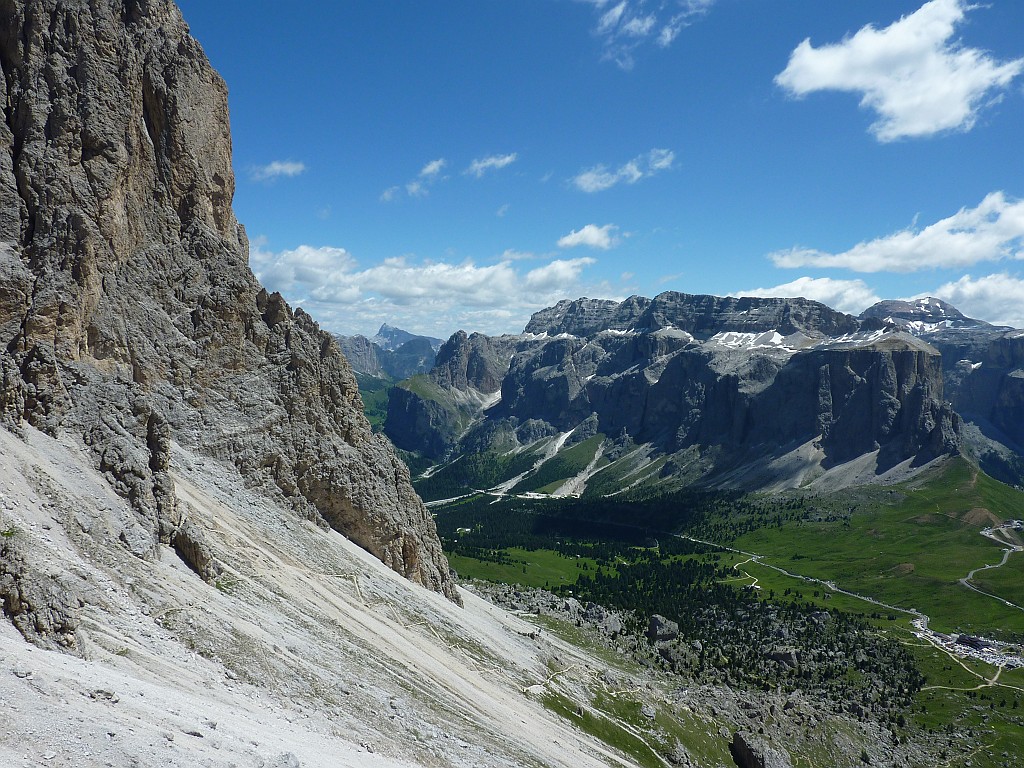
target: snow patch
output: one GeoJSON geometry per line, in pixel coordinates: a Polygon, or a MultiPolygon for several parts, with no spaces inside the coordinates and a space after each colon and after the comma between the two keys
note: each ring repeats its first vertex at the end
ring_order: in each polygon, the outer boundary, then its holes
{"type": "Polygon", "coordinates": [[[787,343],[787,338],[783,336],[775,329],[761,333],[743,332],[721,332],[711,337],[708,342],[732,349],[779,349],[789,351],[797,351],[787,343]]]}

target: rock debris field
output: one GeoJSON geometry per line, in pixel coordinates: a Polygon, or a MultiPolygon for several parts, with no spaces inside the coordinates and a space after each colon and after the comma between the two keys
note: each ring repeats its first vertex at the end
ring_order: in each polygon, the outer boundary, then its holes
{"type": "Polygon", "coordinates": [[[78,606],[71,648],[48,649],[27,643],[9,620],[0,621],[0,765],[91,766],[399,766],[404,765],[573,766],[630,764],[546,711],[529,689],[543,693],[553,656],[582,673],[597,674],[596,662],[470,593],[463,593],[465,609],[405,580],[335,532],[322,529],[246,489],[229,468],[174,448],[175,485],[211,542],[224,571],[213,585],[200,580],[167,546],[152,560],[137,559],[117,537],[117,520],[132,513],[91,464],[85,449],[26,428],[24,439],[0,429],[0,532],[28,554],[23,575],[3,574],[9,582],[38,572],[57,579],[78,606]]]}

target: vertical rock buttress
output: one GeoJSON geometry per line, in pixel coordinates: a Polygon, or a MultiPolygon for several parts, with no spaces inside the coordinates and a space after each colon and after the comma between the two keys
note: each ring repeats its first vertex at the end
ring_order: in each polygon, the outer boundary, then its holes
{"type": "Polygon", "coordinates": [[[335,341],[305,313],[262,289],[248,267],[248,241],[230,206],[234,191],[226,89],[171,0],[0,0],[0,377],[0,418],[13,430],[26,422],[45,431],[79,433],[116,489],[133,503],[139,528],[123,538],[142,556],[158,542],[170,543],[206,579],[217,571],[199,532],[175,496],[169,466],[172,441],[234,464],[239,473],[313,519],[329,524],[411,580],[459,601],[432,519],[412,488],[408,472],[386,440],[373,434],[363,415],[354,376],[335,341]]]}

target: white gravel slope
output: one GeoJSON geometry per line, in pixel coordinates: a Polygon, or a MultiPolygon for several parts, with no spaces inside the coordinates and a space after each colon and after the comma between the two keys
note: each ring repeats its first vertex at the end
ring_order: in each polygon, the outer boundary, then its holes
{"type": "Polygon", "coordinates": [[[163,546],[149,561],[133,557],[119,540],[133,514],[93,467],[83,447],[26,429],[25,440],[0,429],[0,531],[12,531],[20,547],[42,571],[66,574],[83,600],[79,638],[84,658],[30,646],[6,619],[0,619],[0,766],[308,766],[599,766],[631,764],[543,708],[535,695],[555,671],[563,688],[602,672],[601,664],[553,638],[535,636],[534,627],[465,592],[465,609],[405,581],[336,533],[324,530],[244,487],[231,469],[176,449],[173,465],[177,495],[207,534],[225,571],[215,587],[204,583],[163,546]]]}

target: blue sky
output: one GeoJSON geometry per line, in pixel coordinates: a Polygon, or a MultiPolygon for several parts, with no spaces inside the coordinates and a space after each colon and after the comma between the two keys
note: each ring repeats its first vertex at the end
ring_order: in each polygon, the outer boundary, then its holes
{"type": "Polygon", "coordinates": [[[372,334],[382,322],[442,338],[457,330],[518,333],[531,313],[562,298],[652,296],[667,289],[693,293],[808,296],[854,314],[879,299],[939,295],[972,316],[1024,328],[1024,4],[1015,0],[930,0],[344,0],[340,2],[245,0],[178,0],[186,20],[229,87],[236,180],[235,210],[251,239],[251,265],[261,280],[335,332],[372,334]]]}

